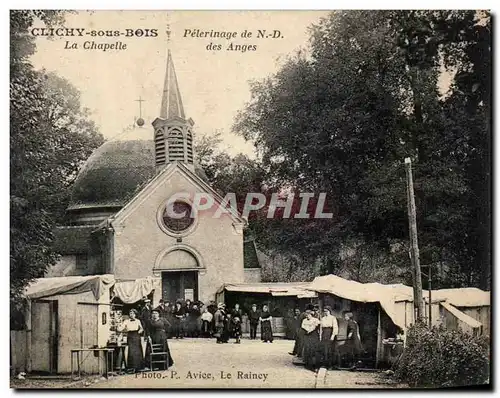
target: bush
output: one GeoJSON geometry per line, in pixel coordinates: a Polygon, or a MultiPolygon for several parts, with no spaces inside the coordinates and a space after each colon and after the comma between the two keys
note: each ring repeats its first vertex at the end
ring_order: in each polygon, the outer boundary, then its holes
{"type": "Polygon", "coordinates": [[[407,342],[405,350],[396,370],[396,376],[399,380],[407,383],[412,387],[447,387],[480,385],[488,383],[489,377],[489,339],[485,337],[475,337],[461,331],[447,330],[441,327],[429,329],[426,325],[418,324],[408,329],[407,342]]]}

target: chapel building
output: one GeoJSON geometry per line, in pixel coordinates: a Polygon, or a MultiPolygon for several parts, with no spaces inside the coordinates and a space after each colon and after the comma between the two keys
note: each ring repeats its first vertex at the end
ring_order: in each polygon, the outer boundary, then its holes
{"type": "Polygon", "coordinates": [[[193,120],[186,117],[172,58],[169,50],[164,87],[159,116],[152,122],[153,130],[148,140],[108,140],[90,156],[80,171],[74,185],[71,202],[67,210],[68,224],[55,230],[56,250],[62,255],[60,261],[48,271],[46,277],[113,274],[117,283],[128,283],[128,290],[136,283],[142,294],[150,294],[156,304],[160,298],[170,301],[190,299],[206,302],[215,299],[216,291],[225,283],[260,282],[260,267],[254,242],[244,237],[245,221],[233,207],[216,219],[213,215],[224,199],[208,185],[206,175],[196,162],[193,146],[193,120]],[[210,194],[214,199],[214,208],[189,215],[193,209],[193,198],[196,193],[210,194]],[[180,194],[184,195],[173,202],[174,211],[185,217],[170,217],[166,210],[167,202],[180,194]]]}

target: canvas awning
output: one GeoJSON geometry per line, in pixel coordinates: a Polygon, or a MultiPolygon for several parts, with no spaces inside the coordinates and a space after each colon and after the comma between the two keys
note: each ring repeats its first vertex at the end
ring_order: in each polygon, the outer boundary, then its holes
{"type": "MultiPolygon", "coordinates": [[[[383,309],[395,324],[403,329],[405,325],[405,311],[400,309],[404,307],[397,306],[397,302],[408,301],[413,303],[413,288],[402,284],[361,283],[349,280],[333,275],[328,275],[315,278],[307,289],[320,293],[325,293],[335,295],[342,298],[358,302],[379,302],[383,309]]],[[[463,307],[486,306],[490,306],[490,293],[476,288],[456,288],[454,289],[443,289],[432,291],[432,300],[446,302],[456,307],[463,307]]],[[[428,291],[423,291],[423,296],[428,298],[428,291]]]]}
{"type": "Polygon", "coordinates": [[[142,299],[142,297],[149,295],[153,290],[157,289],[161,289],[161,278],[156,278],[149,277],[145,278],[140,278],[135,280],[129,281],[119,281],[115,283],[114,290],[114,295],[120,299],[124,303],[129,304],[134,303],[142,299]]]}
{"type": "Polygon", "coordinates": [[[218,290],[218,294],[224,291],[246,293],[252,293],[269,294],[276,297],[285,297],[312,298],[316,297],[316,293],[305,288],[311,284],[308,282],[301,282],[297,283],[259,283],[237,284],[225,284],[218,290]]]}
{"type": "Polygon", "coordinates": [[[301,289],[292,288],[292,289],[285,291],[275,291],[271,290],[270,292],[272,296],[295,296],[299,298],[314,298],[318,295],[314,292],[301,289]]]}
{"type": "Polygon", "coordinates": [[[432,291],[432,300],[446,301],[455,307],[471,307],[490,306],[491,293],[477,288],[468,287],[466,288],[457,288],[443,289],[432,291]]]}
{"type": "Polygon", "coordinates": [[[413,288],[401,284],[385,285],[378,283],[361,283],[349,280],[333,275],[328,275],[315,278],[308,288],[309,289],[319,293],[325,293],[334,295],[348,300],[367,303],[372,302],[379,302],[381,306],[394,323],[394,324],[403,329],[405,328],[405,311],[397,311],[396,301],[405,299],[409,301],[413,300],[413,288]]]}
{"type": "Polygon", "coordinates": [[[74,276],[62,277],[42,278],[38,279],[28,286],[25,291],[25,296],[30,300],[65,294],[75,294],[92,291],[96,300],[99,300],[106,288],[111,287],[115,282],[113,275],[93,275],[89,276],[74,276]]]}

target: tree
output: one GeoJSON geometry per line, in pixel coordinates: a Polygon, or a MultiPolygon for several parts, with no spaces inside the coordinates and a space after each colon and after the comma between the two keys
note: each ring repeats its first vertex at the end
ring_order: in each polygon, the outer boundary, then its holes
{"type": "Polygon", "coordinates": [[[93,149],[102,144],[103,138],[80,105],[77,90],[66,81],[52,74],[34,70],[28,59],[35,50],[33,37],[27,33],[37,17],[49,25],[60,22],[64,13],[57,11],[12,11],[10,17],[11,36],[10,123],[10,191],[11,232],[10,251],[11,303],[18,303],[27,284],[34,279],[43,276],[47,267],[54,264],[59,256],[52,250],[53,236],[52,231],[68,203],[68,189],[72,182],[77,168],[93,149]]]}
{"type": "Polygon", "coordinates": [[[262,193],[265,192],[267,173],[258,159],[252,159],[241,153],[231,156],[220,148],[222,141],[220,131],[210,135],[202,135],[200,140],[196,144],[195,151],[198,162],[205,172],[211,186],[223,196],[229,193],[234,193],[238,203],[238,210],[242,212],[247,193],[254,192],[262,193]]]}
{"type": "Polygon", "coordinates": [[[446,66],[455,71],[455,78],[446,102],[447,108],[447,116],[450,121],[450,129],[461,130],[462,139],[469,149],[470,154],[465,164],[468,184],[471,190],[463,206],[468,210],[467,240],[472,243],[465,246],[468,258],[469,273],[479,279],[480,285],[483,289],[489,289],[491,277],[491,112],[491,19],[489,12],[455,11],[446,18],[442,16],[438,21],[440,29],[448,46],[443,46],[444,60],[446,66]]]}
{"type": "MultiPolygon", "coordinates": [[[[342,267],[339,247],[347,242],[363,242],[385,254],[387,261],[403,261],[403,267],[408,259],[400,255],[408,236],[403,158],[410,155],[414,160],[419,232],[423,263],[445,263],[452,269],[445,284],[477,283],[467,266],[469,259],[465,249],[478,245],[467,235],[471,228],[470,199],[473,188],[464,164],[471,162],[478,145],[471,146],[473,133],[450,121],[450,107],[440,94],[438,85],[444,53],[457,60],[462,57],[464,40],[452,35],[456,21],[471,20],[470,15],[430,11],[338,11],[321,20],[311,31],[311,59],[299,54],[290,58],[277,74],[251,86],[252,99],[238,115],[233,130],[256,143],[263,156],[263,166],[271,172],[270,178],[299,192],[326,192],[334,217],[330,220],[289,220],[267,225],[271,246],[313,258],[322,258],[325,265],[323,272],[333,272],[342,267]],[[396,254],[392,247],[401,248],[396,254]]],[[[455,106],[452,111],[458,119],[465,118],[465,107],[455,106]]],[[[467,22],[465,31],[470,31],[473,25],[467,22]]]]}
{"type": "Polygon", "coordinates": [[[44,162],[46,167],[55,171],[50,176],[51,180],[46,182],[47,190],[46,194],[51,197],[51,202],[48,208],[58,222],[64,221],[65,211],[69,203],[72,185],[79,169],[95,148],[99,147],[105,141],[100,133],[87,108],[82,108],[80,102],[80,93],[71,83],[53,73],[41,72],[43,88],[46,100],[43,110],[43,118],[50,127],[50,133],[44,137],[44,141],[46,158],[44,162]]]}

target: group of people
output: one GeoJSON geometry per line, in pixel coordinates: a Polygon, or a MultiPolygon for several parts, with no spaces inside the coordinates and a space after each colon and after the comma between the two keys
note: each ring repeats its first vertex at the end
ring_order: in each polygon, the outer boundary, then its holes
{"type": "Polygon", "coordinates": [[[359,355],[363,352],[357,321],[356,323],[351,312],[344,312],[344,318],[347,323],[346,336],[345,340],[341,341],[338,337],[339,333],[339,326],[337,318],[334,316],[331,307],[327,306],[323,308],[323,313],[321,315],[318,309],[311,305],[301,314],[299,309],[295,310],[296,328],[294,349],[290,354],[303,359],[305,367],[311,370],[315,370],[322,366],[332,369],[340,366],[341,354],[346,354],[350,362],[350,367],[355,369],[359,355]]]}
{"type": "MultiPolygon", "coordinates": [[[[188,298],[185,302],[177,301],[174,303],[166,302],[160,298],[159,305],[154,310],[158,312],[161,319],[165,320],[168,326],[166,330],[167,336],[169,338],[181,339],[185,337],[200,337],[202,330],[202,320],[205,316],[201,313],[209,312],[208,308],[202,309],[203,304],[199,302],[192,302],[188,298]]],[[[140,318],[143,323],[147,323],[153,310],[149,299],[143,298],[144,305],[141,311],[140,318]]]]}
{"type": "MultiPolygon", "coordinates": [[[[232,310],[227,310],[225,303],[219,303],[213,318],[214,320],[215,331],[214,335],[218,344],[229,342],[230,338],[235,338],[235,343],[239,344],[241,342],[242,328],[243,312],[237,303],[232,310]]],[[[261,341],[266,342],[273,343],[272,318],[268,305],[263,305],[262,310],[259,311],[256,304],[253,304],[251,309],[248,313],[248,317],[250,326],[250,339],[256,339],[257,329],[260,322],[261,328],[261,341]]]]}
{"type": "MultiPolygon", "coordinates": [[[[242,331],[243,312],[238,303],[231,309],[227,309],[225,303],[213,304],[203,307],[201,303],[192,303],[187,299],[184,305],[179,301],[172,305],[162,300],[156,308],[152,308],[149,299],[143,298],[144,306],[139,315],[136,309],[130,310],[128,320],[124,321],[118,332],[127,333],[127,343],[128,347],[127,366],[130,370],[135,371],[148,368],[152,345],[160,346],[165,354],[166,367],[172,366],[173,361],[168,344],[168,338],[199,337],[215,337],[218,344],[227,343],[232,337],[238,345],[241,341],[242,331]],[[147,342],[145,353],[142,344],[142,335],[147,342]]],[[[344,316],[347,326],[345,339],[339,339],[339,324],[330,307],[326,306],[320,315],[319,308],[309,305],[302,314],[299,309],[295,310],[294,318],[295,322],[295,342],[293,350],[290,354],[302,358],[306,368],[314,370],[322,366],[329,368],[339,367],[341,354],[348,354],[351,367],[355,368],[359,355],[363,352],[358,325],[351,312],[345,312],[344,316]]],[[[263,305],[260,311],[255,303],[247,313],[250,329],[250,339],[256,339],[258,324],[261,328],[261,341],[273,343],[272,317],[268,305],[263,305]]]]}
{"type": "Polygon", "coordinates": [[[118,330],[119,332],[126,333],[128,350],[127,359],[127,370],[134,372],[142,370],[149,370],[150,360],[153,345],[160,347],[164,363],[164,369],[168,369],[174,362],[171,356],[167,338],[168,322],[160,317],[160,313],[158,309],[152,309],[148,318],[144,317],[145,313],[141,311],[141,319],[138,319],[138,311],[132,308],[129,312],[129,318],[122,323],[118,330]],[[142,341],[143,336],[146,342],[146,348],[144,353],[142,341]]]}
{"type": "MultiPolygon", "coordinates": [[[[172,303],[161,300],[155,309],[159,314],[161,319],[165,320],[168,326],[166,332],[168,338],[200,337],[209,338],[216,337],[218,342],[228,342],[230,338],[235,338],[237,343],[241,342],[243,311],[237,302],[232,309],[226,308],[226,304],[222,303],[216,304],[212,302],[206,305],[200,302],[192,302],[188,299],[184,302],[179,301],[172,303]]],[[[257,305],[253,304],[250,310],[244,313],[248,316],[250,327],[250,339],[256,339],[258,325],[261,324],[261,339],[266,342],[273,342],[273,336],[271,323],[272,319],[268,305],[263,305],[261,310],[258,310],[257,305]]],[[[148,299],[143,298],[144,305],[140,315],[140,320],[146,325],[151,316],[152,308],[148,299]]]]}
{"type": "MultiPolygon", "coordinates": [[[[141,300],[144,303],[140,313],[135,309],[129,310],[129,319],[125,320],[119,328],[118,332],[126,333],[128,349],[127,360],[127,367],[130,371],[149,370],[149,358],[151,354],[152,345],[161,345],[166,355],[167,368],[172,365],[173,361],[168,344],[168,338],[201,337],[211,338],[215,336],[217,344],[228,343],[232,337],[237,344],[241,343],[243,312],[238,303],[231,309],[227,309],[224,303],[204,305],[198,302],[192,303],[189,299],[184,303],[178,301],[173,304],[160,300],[159,305],[153,308],[149,299],[145,297],[141,300]],[[143,350],[142,338],[146,340],[146,349],[143,350]]],[[[263,305],[262,310],[257,310],[257,305],[253,303],[251,310],[247,312],[250,326],[250,339],[256,339],[258,325],[261,325],[261,341],[273,343],[272,318],[268,305],[263,305]]]]}

